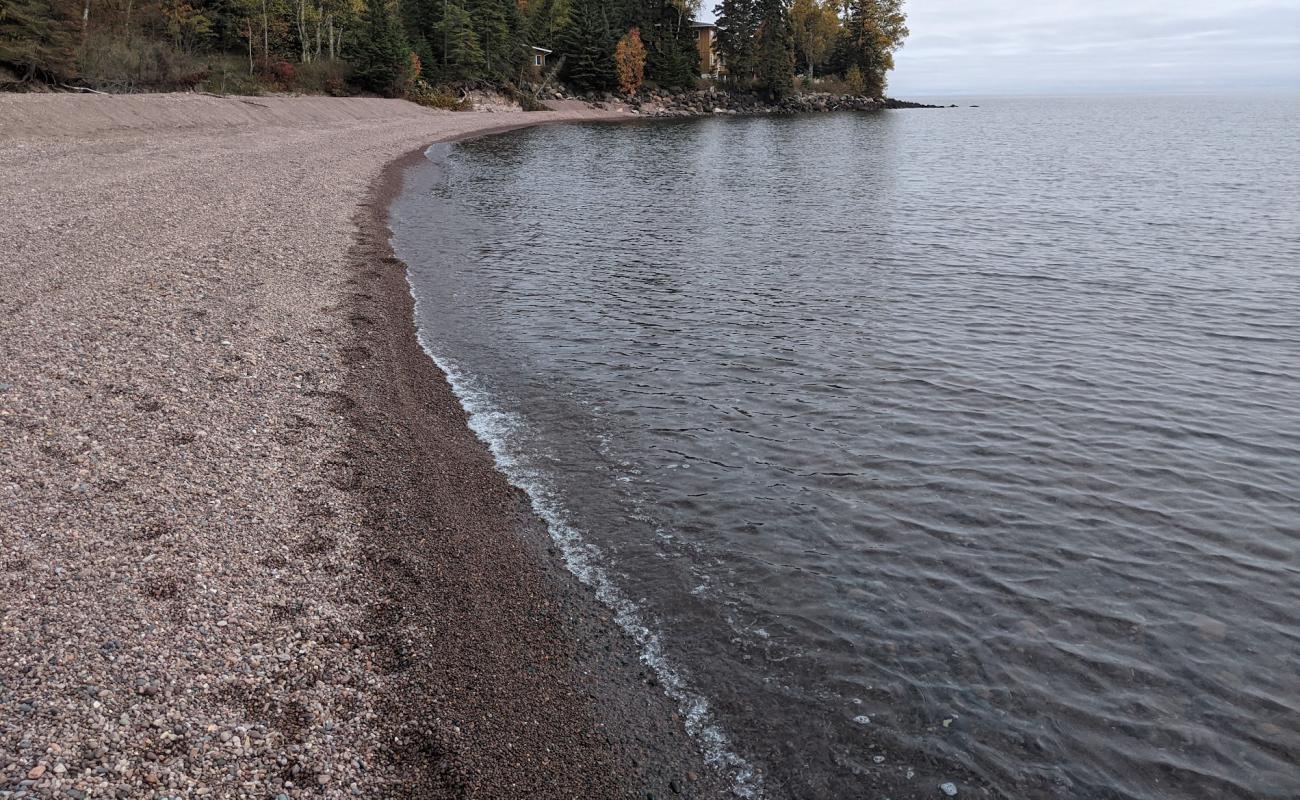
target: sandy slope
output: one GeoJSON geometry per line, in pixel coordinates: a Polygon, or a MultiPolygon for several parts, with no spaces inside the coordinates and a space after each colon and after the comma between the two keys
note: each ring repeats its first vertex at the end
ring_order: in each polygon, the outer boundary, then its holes
{"type": "MultiPolygon", "coordinates": [[[[25,790],[45,796],[196,797],[463,795],[480,797],[669,795],[667,778],[691,765],[679,744],[630,766],[638,735],[614,731],[581,677],[583,652],[572,645],[576,604],[550,566],[524,564],[533,551],[508,539],[518,506],[466,431],[443,386],[435,407],[422,407],[421,382],[439,378],[414,372],[408,317],[376,229],[366,252],[356,250],[382,167],[413,148],[482,129],[601,115],[591,111],[527,114],[437,114],[403,102],[365,99],[0,95],[0,630],[0,794],[25,790]],[[413,596],[456,572],[475,575],[480,592],[501,592],[501,602],[474,601],[440,616],[449,595],[413,596]],[[481,626],[490,645],[461,647],[442,660],[434,629],[443,616],[457,641],[481,626]],[[444,459],[399,441],[412,413],[446,451],[444,459]],[[468,567],[443,572],[392,556],[398,535],[427,562],[463,557],[468,567]],[[484,706],[485,680],[460,679],[473,657],[491,665],[493,705],[484,706]],[[428,538],[434,517],[463,506],[444,539],[428,538]],[[376,494],[363,471],[372,468],[406,493],[376,494]],[[437,510],[406,510],[415,491],[440,497],[437,510]]],[[[638,702],[653,738],[676,737],[669,708],[649,691],[638,702]]],[[[625,672],[635,680],[635,659],[620,658],[625,672]]]]}

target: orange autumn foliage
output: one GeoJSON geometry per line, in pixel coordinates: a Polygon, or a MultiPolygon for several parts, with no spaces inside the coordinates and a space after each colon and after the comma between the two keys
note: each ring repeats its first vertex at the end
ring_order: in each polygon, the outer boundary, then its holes
{"type": "Polygon", "coordinates": [[[620,88],[626,94],[630,96],[636,94],[643,82],[646,59],[646,50],[637,27],[633,27],[618,43],[615,52],[615,66],[620,88]]]}

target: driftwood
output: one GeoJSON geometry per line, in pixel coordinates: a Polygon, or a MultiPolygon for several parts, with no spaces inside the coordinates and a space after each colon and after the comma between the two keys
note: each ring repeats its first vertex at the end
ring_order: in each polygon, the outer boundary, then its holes
{"type": "Polygon", "coordinates": [[[59,84],[59,87],[73,91],[103,95],[111,94],[110,93],[89,88],[88,87],[74,86],[66,84],[59,84]]]}

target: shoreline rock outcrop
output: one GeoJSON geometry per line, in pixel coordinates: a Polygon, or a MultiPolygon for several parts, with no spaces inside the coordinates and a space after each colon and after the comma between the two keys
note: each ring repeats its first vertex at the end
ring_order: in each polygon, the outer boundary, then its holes
{"type": "Polygon", "coordinates": [[[634,113],[650,117],[693,117],[720,114],[754,115],[763,114],[791,114],[902,109],[941,108],[945,107],[900,100],[823,92],[796,93],[777,101],[772,101],[756,93],[733,92],[711,87],[683,92],[673,92],[661,90],[645,90],[633,97],[621,97],[608,93],[582,94],[579,98],[598,107],[625,107],[634,113]]]}

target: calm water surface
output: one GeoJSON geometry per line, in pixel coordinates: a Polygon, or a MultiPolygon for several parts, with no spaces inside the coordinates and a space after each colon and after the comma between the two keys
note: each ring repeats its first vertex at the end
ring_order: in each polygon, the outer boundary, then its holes
{"type": "Polygon", "coordinates": [[[1297,97],[982,100],[981,108],[538,129],[433,150],[394,210],[395,246],[410,268],[425,345],[447,370],[508,475],[529,490],[571,562],[634,631],[706,749],[744,794],[777,798],[940,797],[947,781],[964,796],[1011,798],[1294,798],[1300,795],[1300,172],[1297,97]]]}

